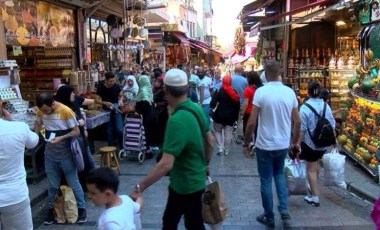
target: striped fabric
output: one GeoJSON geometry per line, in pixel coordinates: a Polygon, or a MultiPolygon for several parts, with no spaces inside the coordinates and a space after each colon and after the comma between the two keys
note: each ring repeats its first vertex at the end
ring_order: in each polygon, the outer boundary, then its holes
{"type": "Polygon", "coordinates": [[[128,151],[132,151],[145,152],[146,149],[145,132],[143,124],[143,119],[141,115],[135,114],[128,114],[125,119],[125,123],[124,127],[123,138],[124,142],[123,143],[124,149],[128,151]]]}

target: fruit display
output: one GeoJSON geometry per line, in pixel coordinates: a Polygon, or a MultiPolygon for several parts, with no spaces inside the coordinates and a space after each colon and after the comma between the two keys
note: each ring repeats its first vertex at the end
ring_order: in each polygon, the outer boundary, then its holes
{"type": "MultiPolygon", "coordinates": [[[[374,155],[380,148],[380,101],[372,97],[365,98],[360,94],[353,92],[352,95],[350,106],[340,134],[338,137],[338,141],[343,149],[347,154],[349,156],[355,160],[374,176],[378,176],[377,166],[379,163],[374,155]]],[[[357,83],[350,82],[352,85],[357,83]]]]}
{"type": "Polygon", "coordinates": [[[349,81],[348,80],[347,86],[351,89],[355,90],[374,97],[380,98],[380,83],[379,85],[380,79],[380,59],[374,59],[373,53],[371,49],[367,49],[364,53],[364,56],[366,60],[366,66],[360,65],[362,64],[357,65],[355,69],[356,75],[353,75],[349,81]]]}
{"type": "Polygon", "coordinates": [[[354,84],[356,88],[359,87],[359,78],[352,76],[355,76],[355,72],[354,70],[346,69],[329,69],[329,78],[331,79],[330,84],[331,100],[330,98],[331,104],[332,111],[333,110],[337,110],[343,106],[345,106],[344,105],[348,98],[350,89],[353,89],[354,84]]]}

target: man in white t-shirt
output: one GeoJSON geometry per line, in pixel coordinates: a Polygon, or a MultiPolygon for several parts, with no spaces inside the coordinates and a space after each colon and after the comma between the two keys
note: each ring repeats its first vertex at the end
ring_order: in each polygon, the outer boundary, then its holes
{"type": "Polygon", "coordinates": [[[210,105],[212,97],[211,98],[212,79],[206,76],[205,77],[205,73],[204,68],[200,67],[197,72],[200,79],[200,87],[199,85],[200,93],[200,98],[199,102],[203,109],[207,117],[209,117],[210,111],[210,105]]]}
{"type": "Polygon", "coordinates": [[[4,229],[16,229],[29,230],[33,229],[32,217],[29,197],[29,193],[26,181],[26,173],[24,165],[24,154],[25,148],[33,149],[38,144],[39,138],[37,134],[31,131],[27,124],[22,122],[8,121],[3,113],[3,111],[0,100],[0,230],[2,225],[4,229]]]}
{"type": "Polygon", "coordinates": [[[260,180],[262,203],[265,212],[257,217],[257,221],[274,228],[273,196],[272,189],[272,178],[274,178],[279,202],[278,208],[284,225],[289,225],[291,217],[288,212],[287,190],[284,172],[284,166],[285,158],[289,150],[296,151],[300,151],[300,147],[297,143],[300,133],[300,117],[298,111],[298,104],[296,96],[293,90],[281,83],[279,75],[280,66],[278,62],[274,60],[270,60],[265,63],[265,73],[268,83],[256,91],[254,96],[252,112],[248,121],[245,136],[245,141],[243,148],[245,156],[250,157],[248,146],[252,139],[252,134],[255,129],[258,117],[258,129],[256,143],[256,150],[258,169],[260,180]]]}
{"type": "Polygon", "coordinates": [[[142,229],[139,214],[143,203],[141,197],[134,202],[128,195],[122,195],[118,196],[117,193],[119,185],[119,178],[113,170],[107,167],[101,167],[103,168],[98,168],[91,171],[87,179],[87,184],[88,196],[96,206],[100,206],[104,205],[106,209],[101,215],[98,221],[98,230],[137,230],[142,229]]]}

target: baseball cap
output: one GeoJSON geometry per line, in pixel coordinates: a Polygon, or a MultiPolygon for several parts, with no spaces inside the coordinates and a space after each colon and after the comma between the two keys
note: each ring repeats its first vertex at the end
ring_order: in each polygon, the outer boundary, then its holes
{"type": "Polygon", "coordinates": [[[185,86],[189,83],[188,82],[187,74],[183,71],[179,69],[172,69],[168,71],[165,73],[164,84],[168,86],[179,87],[185,86]]]}

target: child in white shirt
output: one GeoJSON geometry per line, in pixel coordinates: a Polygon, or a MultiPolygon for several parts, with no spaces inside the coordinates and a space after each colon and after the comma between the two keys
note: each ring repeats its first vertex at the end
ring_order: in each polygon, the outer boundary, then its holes
{"type": "Polygon", "coordinates": [[[92,170],[88,176],[87,183],[88,197],[92,200],[95,205],[100,206],[104,205],[106,209],[101,215],[98,221],[98,230],[135,230],[142,229],[139,214],[143,202],[141,198],[137,199],[135,203],[129,196],[123,195],[118,196],[117,194],[119,183],[119,178],[112,169],[104,167],[92,170]]]}

